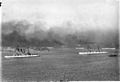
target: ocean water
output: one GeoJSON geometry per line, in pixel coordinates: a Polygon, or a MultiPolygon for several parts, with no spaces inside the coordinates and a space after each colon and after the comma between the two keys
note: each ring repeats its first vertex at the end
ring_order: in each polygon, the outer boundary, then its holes
{"type": "Polygon", "coordinates": [[[76,50],[72,49],[61,49],[52,51],[49,52],[45,52],[39,53],[40,57],[24,58],[19,58],[5,59],[4,56],[7,55],[11,55],[14,53],[10,52],[6,52],[2,53],[2,79],[7,82],[15,82],[34,81],[53,81],[68,80],[72,81],[77,80],[75,81],[82,80],[119,80],[119,73],[118,62],[118,58],[116,57],[111,57],[107,56],[110,54],[105,54],[98,56],[92,55],[84,56],[78,55],[78,53],[76,50]]]}

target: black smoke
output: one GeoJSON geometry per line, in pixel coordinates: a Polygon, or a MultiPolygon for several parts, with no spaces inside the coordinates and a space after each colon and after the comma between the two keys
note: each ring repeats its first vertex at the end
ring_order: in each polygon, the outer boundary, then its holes
{"type": "Polygon", "coordinates": [[[58,26],[53,28],[47,29],[49,30],[44,30],[44,25],[40,24],[32,24],[25,20],[21,20],[23,21],[11,21],[2,23],[2,46],[18,46],[16,45],[23,46],[39,46],[37,47],[44,46],[53,46],[70,45],[84,44],[91,43],[89,42],[95,43],[102,46],[103,47],[118,47],[119,43],[119,39],[118,41],[119,35],[118,37],[119,33],[118,30],[114,29],[110,30],[112,29],[105,30],[101,29],[94,29],[88,30],[88,29],[85,31],[81,31],[84,29],[77,30],[72,28],[72,29],[70,28],[72,24],[67,25],[69,26],[64,27],[58,26]],[[33,30],[30,29],[33,28],[33,30]],[[29,32],[27,31],[30,30],[29,32]]]}

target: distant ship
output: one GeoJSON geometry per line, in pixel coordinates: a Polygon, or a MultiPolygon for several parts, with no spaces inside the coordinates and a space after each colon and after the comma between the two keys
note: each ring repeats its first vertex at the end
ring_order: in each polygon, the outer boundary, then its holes
{"type": "Polygon", "coordinates": [[[15,54],[14,54],[11,56],[3,56],[6,58],[21,58],[32,57],[36,57],[40,55],[36,54],[31,54],[29,50],[29,47],[28,49],[24,48],[19,48],[18,46],[15,50],[15,54]]]}

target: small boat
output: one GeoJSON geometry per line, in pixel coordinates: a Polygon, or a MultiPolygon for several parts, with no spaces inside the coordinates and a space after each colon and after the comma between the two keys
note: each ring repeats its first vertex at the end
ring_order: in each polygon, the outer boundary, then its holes
{"type": "Polygon", "coordinates": [[[20,58],[33,57],[38,57],[40,55],[15,55],[17,56],[14,55],[12,56],[3,56],[6,58],[20,58]]]}

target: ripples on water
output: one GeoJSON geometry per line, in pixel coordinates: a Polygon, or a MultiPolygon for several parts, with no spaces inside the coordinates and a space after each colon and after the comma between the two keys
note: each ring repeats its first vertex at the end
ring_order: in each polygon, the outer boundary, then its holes
{"type": "Polygon", "coordinates": [[[118,73],[117,63],[117,59],[115,58],[109,57],[105,55],[106,56],[82,56],[78,55],[76,51],[67,49],[60,49],[62,50],[58,50],[58,51],[40,54],[42,56],[38,57],[26,58],[21,58],[5,59],[3,56],[8,55],[12,55],[12,53],[2,53],[2,75],[3,80],[14,80],[14,82],[17,82],[19,79],[20,81],[18,82],[31,81],[50,80],[67,80],[65,79],[72,80],[117,80],[118,78],[117,71],[118,73]],[[94,64],[97,62],[98,62],[98,64],[94,64]],[[103,78],[104,77],[106,78],[103,78]]]}

